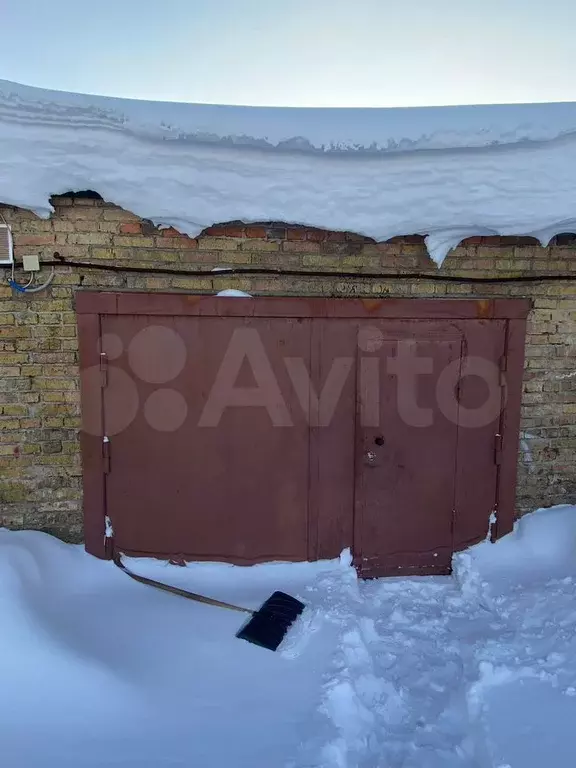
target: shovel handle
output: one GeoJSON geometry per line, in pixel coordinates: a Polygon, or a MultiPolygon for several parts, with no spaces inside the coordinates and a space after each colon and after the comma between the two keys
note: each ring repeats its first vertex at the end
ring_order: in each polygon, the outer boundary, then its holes
{"type": "Polygon", "coordinates": [[[252,610],[221,601],[151,579],[134,573],[123,564],[120,553],[114,554],[114,563],[123,571],[134,580],[146,585],[180,596],[193,601],[249,614],[254,614],[252,610]]]}

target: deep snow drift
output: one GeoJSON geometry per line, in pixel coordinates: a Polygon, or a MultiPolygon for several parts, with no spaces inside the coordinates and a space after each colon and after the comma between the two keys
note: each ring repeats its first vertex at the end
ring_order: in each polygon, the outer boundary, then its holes
{"type": "Polygon", "coordinates": [[[576,103],[404,109],[331,109],[255,108],[145,102],[51,91],[0,81],[0,201],[50,215],[49,195],[94,188],[106,199],[160,225],[171,225],[193,236],[217,221],[282,221],[339,230],[349,230],[382,240],[399,235],[424,233],[431,256],[440,264],[448,251],[467,235],[530,234],[546,244],[556,233],[576,230],[576,103]]]}
{"type": "Polygon", "coordinates": [[[133,582],[110,563],[97,560],[42,533],[0,531],[0,737],[2,763],[13,768],[91,768],[113,766],[152,768],[203,766],[246,768],[523,768],[572,768],[576,761],[573,725],[576,715],[576,506],[542,510],[523,519],[509,536],[494,545],[485,542],[455,557],[455,576],[357,581],[345,552],[339,561],[310,564],[270,564],[244,568],[213,564],[191,564],[186,569],[146,560],[131,560],[132,569],[161,580],[255,607],[275,588],[285,589],[307,601],[308,609],[276,655],[234,638],[241,615],[177,598],[133,582]]]}

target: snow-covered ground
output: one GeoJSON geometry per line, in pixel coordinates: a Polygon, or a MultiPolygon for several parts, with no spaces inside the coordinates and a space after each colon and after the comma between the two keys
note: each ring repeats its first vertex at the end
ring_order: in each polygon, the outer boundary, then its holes
{"type": "Polygon", "coordinates": [[[3,764],[12,768],[92,768],[110,766],[149,768],[208,766],[227,768],[538,768],[573,768],[576,758],[576,506],[537,511],[520,522],[513,533],[496,544],[484,543],[455,557],[454,576],[358,581],[345,552],[339,561],[310,564],[267,564],[244,569],[220,564],[192,564],[185,568],[137,559],[130,566],[139,573],[255,608],[276,587],[301,597],[309,606],[277,654],[235,639],[242,615],[190,602],[134,582],[110,563],[94,560],[81,550],[38,532],[0,532],[0,746],[3,764]]]}
{"type": "Polygon", "coordinates": [[[50,195],[88,189],[159,225],[170,225],[193,236],[214,223],[230,221],[279,221],[354,232],[382,240],[401,235],[426,234],[429,253],[438,264],[464,238],[476,235],[532,235],[545,244],[558,232],[576,232],[576,103],[475,106],[407,109],[282,109],[148,102],[43,90],[0,80],[0,202],[33,210],[45,217],[51,213],[50,195]]]}

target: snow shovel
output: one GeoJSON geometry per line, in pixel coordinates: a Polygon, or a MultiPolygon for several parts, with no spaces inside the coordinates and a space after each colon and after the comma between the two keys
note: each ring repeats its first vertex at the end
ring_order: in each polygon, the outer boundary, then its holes
{"type": "Polygon", "coordinates": [[[305,605],[295,598],[281,591],[275,591],[256,611],[243,607],[234,605],[176,587],[133,573],[123,563],[119,553],[114,556],[114,563],[123,571],[133,579],[139,582],[197,602],[249,614],[251,616],[235,636],[272,651],[276,651],[284,638],[289,628],[304,610],[305,605]]]}

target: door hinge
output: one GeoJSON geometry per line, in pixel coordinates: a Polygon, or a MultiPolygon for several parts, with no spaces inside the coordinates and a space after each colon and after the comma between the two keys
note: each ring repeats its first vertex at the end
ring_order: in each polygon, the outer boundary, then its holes
{"type": "Polygon", "coordinates": [[[499,362],[499,383],[501,387],[506,387],[506,376],[508,364],[508,358],[505,354],[500,357],[499,362]]]}
{"type": "Polygon", "coordinates": [[[502,456],[503,438],[501,434],[497,433],[494,437],[494,460],[496,465],[500,465],[502,461],[502,456]]]}
{"type": "Polygon", "coordinates": [[[102,445],[102,449],[103,469],[104,474],[110,474],[110,442],[108,437],[104,436],[102,445]]]}
{"type": "Polygon", "coordinates": [[[460,377],[456,385],[455,394],[456,402],[461,405],[462,399],[462,377],[460,377]]]}
{"type": "Polygon", "coordinates": [[[104,353],[100,353],[100,375],[101,387],[104,388],[108,385],[108,358],[107,354],[103,352],[104,353]]]}

